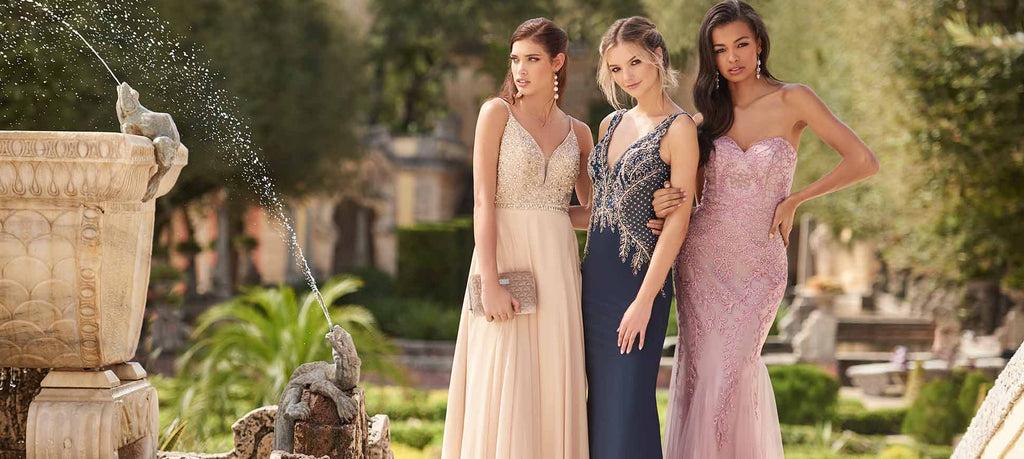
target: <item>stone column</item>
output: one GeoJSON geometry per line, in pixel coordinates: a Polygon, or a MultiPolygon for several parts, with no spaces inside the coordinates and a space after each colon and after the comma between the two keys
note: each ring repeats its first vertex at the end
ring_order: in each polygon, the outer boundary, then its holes
{"type": "Polygon", "coordinates": [[[158,400],[156,390],[148,382],[145,371],[137,363],[116,365],[103,371],[51,371],[41,383],[42,389],[29,407],[26,438],[28,458],[54,458],[61,457],[94,458],[116,457],[121,459],[154,457],[159,438],[158,400]]]}

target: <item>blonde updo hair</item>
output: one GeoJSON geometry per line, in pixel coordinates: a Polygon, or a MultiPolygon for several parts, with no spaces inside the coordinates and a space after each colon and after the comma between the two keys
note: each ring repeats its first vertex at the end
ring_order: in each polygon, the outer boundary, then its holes
{"type": "Polygon", "coordinates": [[[605,59],[606,52],[614,46],[625,43],[631,43],[637,45],[643,52],[640,59],[653,65],[657,68],[663,91],[667,92],[677,86],[677,78],[678,72],[671,67],[668,50],[664,39],[653,22],[644,17],[638,16],[628,18],[618,19],[611,26],[602,38],[600,46],[601,63],[598,70],[597,79],[600,87],[609,103],[617,109],[624,108],[619,100],[619,90],[615,83],[611,72],[608,68],[605,59]],[[656,49],[661,49],[663,57],[659,59],[656,53],[656,49]]]}

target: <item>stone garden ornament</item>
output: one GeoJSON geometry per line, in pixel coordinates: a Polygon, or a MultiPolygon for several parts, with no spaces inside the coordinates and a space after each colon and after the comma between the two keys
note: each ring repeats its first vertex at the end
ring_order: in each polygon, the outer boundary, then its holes
{"type": "Polygon", "coordinates": [[[139,93],[126,83],[121,83],[118,87],[118,97],[116,110],[121,132],[125,134],[131,134],[143,136],[152,140],[157,166],[157,171],[149,180],[142,202],[146,202],[152,199],[157,192],[161,180],[171,167],[172,160],[180,145],[180,139],[178,131],[172,118],[169,114],[150,111],[139,103],[139,93]]]}
{"type": "Polygon", "coordinates": [[[334,325],[331,331],[325,337],[332,347],[333,364],[321,361],[302,364],[293,373],[281,396],[275,422],[275,434],[274,449],[293,453],[294,422],[308,419],[311,410],[307,403],[301,400],[302,394],[306,390],[326,397],[334,402],[340,419],[344,423],[350,422],[356,415],[360,405],[350,395],[359,382],[361,362],[356,350],[351,334],[339,325],[334,325]]]}

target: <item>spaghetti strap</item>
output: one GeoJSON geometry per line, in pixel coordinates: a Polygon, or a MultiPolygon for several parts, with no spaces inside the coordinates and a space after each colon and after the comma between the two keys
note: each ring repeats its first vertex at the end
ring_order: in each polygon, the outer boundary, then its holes
{"type": "Polygon", "coordinates": [[[504,98],[500,97],[496,98],[501,101],[505,107],[508,112],[510,116],[512,116],[511,105],[504,98]]]}

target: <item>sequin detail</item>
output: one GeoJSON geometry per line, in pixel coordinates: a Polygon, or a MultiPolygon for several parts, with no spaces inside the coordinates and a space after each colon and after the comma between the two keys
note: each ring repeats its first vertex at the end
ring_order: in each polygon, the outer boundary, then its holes
{"type": "MultiPolygon", "coordinates": [[[[589,227],[591,232],[609,230],[619,234],[619,256],[621,261],[630,265],[635,276],[650,262],[657,238],[646,225],[655,215],[652,203],[653,192],[670,178],[670,167],[660,158],[660,142],[676,117],[685,113],[681,112],[669,116],[647,134],[637,140],[624,151],[616,163],[609,170],[607,152],[612,134],[624,116],[626,110],[619,110],[614,115],[604,136],[591,153],[588,170],[593,183],[594,206],[589,227]]],[[[585,250],[585,257],[589,250],[589,244],[585,250]]]]}
{"type": "Polygon", "coordinates": [[[495,195],[495,207],[510,209],[532,209],[568,212],[568,207],[579,171],[579,152],[578,140],[571,125],[568,134],[547,159],[533,136],[516,120],[506,102],[508,117],[500,144],[495,195]]]}

